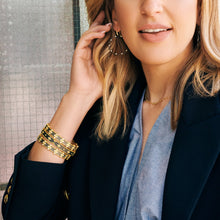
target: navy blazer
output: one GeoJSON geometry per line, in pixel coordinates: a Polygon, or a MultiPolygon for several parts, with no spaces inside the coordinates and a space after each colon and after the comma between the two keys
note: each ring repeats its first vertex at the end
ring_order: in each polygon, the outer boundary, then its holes
{"type": "MultiPolygon", "coordinates": [[[[120,132],[113,138],[108,141],[99,141],[93,136],[95,126],[97,122],[97,111],[101,103],[97,102],[89,112],[82,123],[75,138],[80,146],[75,156],[67,162],[63,164],[55,164],[39,162],[35,162],[26,160],[28,154],[32,146],[32,144],[27,147],[15,156],[15,165],[14,172],[10,180],[5,193],[2,204],[3,215],[5,220],[39,220],[43,219],[52,220],[62,220],[67,217],[71,220],[113,220],[115,215],[121,177],[122,172],[128,148],[129,135],[131,127],[144,86],[144,83],[137,82],[129,98],[130,114],[130,125],[126,134],[122,139],[120,136],[120,132]]],[[[165,182],[162,213],[162,220],[220,220],[220,214],[220,95],[210,98],[204,98],[193,96],[191,86],[185,92],[183,106],[176,133],[168,166],[165,182]]]]}

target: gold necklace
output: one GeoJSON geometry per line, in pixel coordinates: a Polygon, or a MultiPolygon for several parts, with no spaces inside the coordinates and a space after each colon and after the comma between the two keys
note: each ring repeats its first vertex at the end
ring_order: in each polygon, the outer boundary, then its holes
{"type": "Polygon", "coordinates": [[[155,102],[150,102],[152,101],[148,100],[147,96],[147,92],[145,92],[144,99],[144,101],[152,105],[157,105],[162,102],[166,100],[172,99],[170,98],[172,97],[168,97],[160,98],[159,101],[155,102]]]}
{"type": "Polygon", "coordinates": [[[163,97],[165,98],[161,98],[159,101],[155,102],[151,102],[150,100],[143,100],[146,102],[152,105],[156,105],[166,100],[168,100],[172,97],[163,97]]]}

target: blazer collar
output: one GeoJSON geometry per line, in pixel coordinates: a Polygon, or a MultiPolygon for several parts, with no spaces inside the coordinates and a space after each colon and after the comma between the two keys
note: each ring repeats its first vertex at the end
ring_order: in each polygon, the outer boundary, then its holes
{"type": "Polygon", "coordinates": [[[181,116],[185,124],[189,125],[203,121],[220,113],[220,92],[218,95],[211,97],[200,97],[196,95],[192,86],[190,82],[189,85],[185,90],[183,103],[181,116]]]}
{"type": "Polygon", "coordinates": [[[90,175],[89,179],[90,191],[90,206],[92,219],[101,220],[110,220],[114,219],[117,203],[120,184],[122,172],[128,149],[129,137],[130,132],[133,121],[136,114],[138,105],[144,89],[146,84],[144,79],[138,79],[130,96],[128,101],[129,105],[129,115],[130,117],[128,130],[123,138],[121,138],[120,133],[116,135],[111,139],[107,141],[97,142],[97,138],[93,138],[91,146],[90,161],[90,175]]]}
{"type": "Polygon", "coordinates": [[[192,88],[189,88],[185,94],[182,111],[175,137],[173,146],[168,166],[165,183],[163,205],[162,220],[181,220],[190,219],[194,209],[204,187],[210,173],[220,152],[219,136],[220,124],[220,109],[219,96],[208,98],[195,97],[192,92],[192,88]]]}
{"type": "MultiPolygon", "coordinates": [[[[220,150],[218,134],[220,129],[220,116],[214,117],[220,113],[219,97],[207,98],[198,98],[192,94],[192,88],[188,88],[185,94],[182,111],[175,137],[173,146],[170,158],[165,182],[163,206],[162,220],[182,220],[189,219],[201,193],[214,164],[218,156],[220,150]]],[[[122,140],[118,135],[109,141],[100,143],[94,138],[91,145],[89,186],[90,184],[90,205],[92,218],[110,220],[114,219],[118,196],[122,171],[127,152],[130,129],[122,140]]],[[[145,84],[143,79],[137,82],[129,100],[131,117],[130,122],[132,124],[145,84]]]]}

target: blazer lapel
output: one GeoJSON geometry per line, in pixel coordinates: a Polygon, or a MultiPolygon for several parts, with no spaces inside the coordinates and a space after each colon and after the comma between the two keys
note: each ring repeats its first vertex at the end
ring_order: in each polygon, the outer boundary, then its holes
{"type": "Polygon", "coordinates": [[[185,96],[182,113],[176,133],[168,167],[165,183],[163,205],[162,220],[186,220],[190,218],[201,194],[211,171],[219,154],[220,150],[219,132],[220,128],[220,110],[219,97],[207,98],[193,98],[187,95],[185,96]]]}
{"type": "Polygon", "coordinates": [[[92,219],[99,220],[113,220],[114,218],[117,205],[118,195],[123,167],[126,156],[127,155],[129,138],[131,126],[133,123],[134,117],[136,114],[137,108],[145,86],[145,80],[142,79],[137,81],[133,90],[129,98],[130,121],[130,125],[127,131],[125,136],[121,138],[121,133],[108,141],[102,141],[98,142],[96,138],[94,138],[91,146],[90,163],[90,184],[90,201],[91,213],[92,219]]]}
{"type": "MultiPolygon", "coordinates": [[[[164,194],[162,220],[184,220],[189,219],[193,211],[209,175],[220,152],[219,134],[220,126],[220,108],[219,97],[207,99],[201,98],[192,98],[187,94],[184,100],[182,113],[176,133],[168,167],[165,183],[164,194]]],[[[90,164],[90,173],[89,182],[91,217],[97,220],[110,220],[114,219],[116,209],[122,171],[127,152],[129,137],[130,126],[127,133],[122,140],[119,136],[116,136],[109,141],[100,143],[94,138],[91,145],[90,164]]],[[[145,86],[145,82],[143,79],[138,81],[130,97],[129,102],[131,109],[131,126],[133,121],[141,95],[145,86]]]]}

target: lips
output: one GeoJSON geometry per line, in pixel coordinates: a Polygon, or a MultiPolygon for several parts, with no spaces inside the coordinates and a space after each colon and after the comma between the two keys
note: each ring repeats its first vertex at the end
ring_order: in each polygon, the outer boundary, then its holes
{"type": "Polygon", "coordinates": [[[152,34],[166,31],[171,30],[169,29],[146,29],[138,31],[141,33],[152,33],[152,34]]]}
{"type": "Polygon", "coordinates": [[[158,43],[163,41],[168,37],[169,37],[172,30],[172,28],[168,26],[159,24],[148,24],[138,29],[138,31],[141,37],[145,40],[152,43],[158,43]]]}
{"type": "Polygon", "coordinates": [[[168,31],[172,29],[173,28],[164,25],[158,24],[148,24],[140,28],[139,29],[139,33],[149,33],[154,34],[156,33],[168,31]]]}

